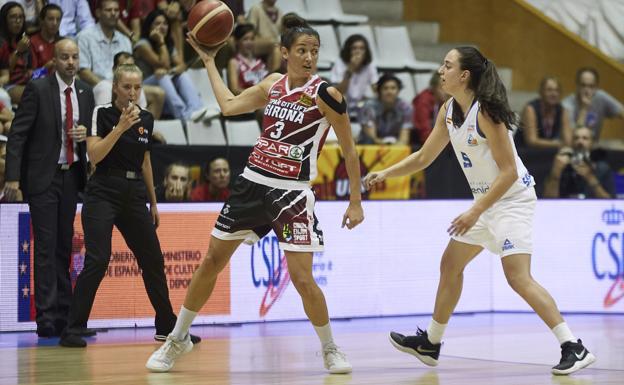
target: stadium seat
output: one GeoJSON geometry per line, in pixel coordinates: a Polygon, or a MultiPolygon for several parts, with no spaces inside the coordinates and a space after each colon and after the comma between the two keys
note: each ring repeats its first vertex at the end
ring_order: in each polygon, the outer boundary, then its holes
{"type": "Polygon", "coordinates": [[[356,24],[368,22],[368,16],[355,14],[345,14],[342,7],[341,0],[306,0],[307,6],[307,19],[311,21],[324,22],[334,22],[344,24],[356,24]]]}
{"type": "Polygon", "coordinates": [[[413,74],[413,78],[415,87],[416,94],[417,94],[429,87],[429,84],[432,74],[431,72],[427,73],[419,73],[413,74]]]}
{"type": "Polygon", "coordinates": [[[228,145],[233,146],[253,146],[256,142],[260,134],[260,129],[256,120],[235,121],[231,120],[225,120],[225,131],[228,145]]]}
{"type": "Polygon", "coordinates": [[[312,26],[319,34],[321,43],[317,67],[320,69],[330,69],[335,61],[339,60],[340,50],[340,46],[338,42],[334,28],[332,25],[314,25],[312,26]]]}
{"type": "Polygon", "coordinates": [[[219,119],[214,119],[210,121],[210,126],[202,121],[199,122],[187,121],[187,129],[188,143],[191,145],[217,145],[219,146],[226,145],[226,139],[219,119]]]}
{"type": "Polygon", "coordinates": [[[415,58],[407,29],[405,26],[376,26],[374,29],[377,46],[378,60],[376,60],[376,65],[381,68],[396,69],[406,69],[416,71],[425,71],[438,70],[440,63],[420,61],[415,58]]]}
{"type": "MultiPolygon", "coordinates": [[[[304,0],[289,0],[285,1],[279,1],[275,4],[284,14],[288,13],[293,12],[302,17],[307,19],[307,8],[304,0]]],[[[252,5],[261,3],[261,0],[244,0],[244,8],[247,13],[252,5]]]]}
{"type": "Polygon", "coordinates": [[[188,145],[188,143],[181,120],[175,119],[173,120],[154,120],[154,131],[162,134],[168,144],[188,145]]]}
{"type": "Polygon", "coordinates": [[[220,109],[218,104],[208,77],[207,71],[202,68],[200,69],[192,68],[187,70],[188,75],[196,86],[201,96],[205,106],[208,110],[207,115],[211,116],[220,115],[220,109]]]}

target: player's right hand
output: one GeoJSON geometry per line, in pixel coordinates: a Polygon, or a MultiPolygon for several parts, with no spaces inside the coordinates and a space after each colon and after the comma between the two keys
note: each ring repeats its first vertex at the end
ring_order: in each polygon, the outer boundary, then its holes
{"type": "Polygon", "coordinates": [[[219,45],[212,47],[208,47],[203,45],[198,41],[193,33],[189,31],[187,35],[186,41],[192,46],[204,63],[208,60],[214,59],[219,50],[225,45],[227,44],[227,39],[219,45]]]}
{"type": "Polygon", "coordinates": [[[383,171],[377,171],[369,173],[365,176],[364,181],[364,187],[368,190],[370,190],[375,184],[383,182],[386,178],[387,176],[385,172],[383,171]]]}

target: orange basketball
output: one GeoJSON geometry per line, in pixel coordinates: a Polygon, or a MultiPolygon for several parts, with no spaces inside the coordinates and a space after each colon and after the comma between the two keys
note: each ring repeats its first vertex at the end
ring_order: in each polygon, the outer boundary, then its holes
{"type": "Polygon", "coordinates": [[[188,28],[200,43],[207,46],[214,46],[219,44],[226,40],[230,35],[233,29],[234,23],[234,18],[232,13],[228,6],[222,2],[217,0],[203,0],[197,3],[192,8],[188,16],[188,28]]]}

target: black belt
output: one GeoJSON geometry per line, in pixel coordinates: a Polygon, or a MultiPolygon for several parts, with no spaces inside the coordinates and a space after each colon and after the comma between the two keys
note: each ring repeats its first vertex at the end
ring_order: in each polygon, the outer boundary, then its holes
{"type": "Polygon", "coordinates": [[[142,173],[128,170],[115,169],[111,168],[101,170],[96,168],[96,173],[104,175],[111,176],[119,177],[131,180],[142,180],[142,173]]]}

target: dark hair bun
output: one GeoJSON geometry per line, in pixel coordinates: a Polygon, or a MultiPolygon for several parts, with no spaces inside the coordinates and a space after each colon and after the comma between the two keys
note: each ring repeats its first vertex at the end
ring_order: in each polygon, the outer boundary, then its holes
{"type": "Polygon", "coordinates": [[[240,40],[244,35],[250,32],[255,31],[255,29],[254,25],[250,24],[238,24],[235,28],[232,34],[236,40],[240,40]]]}
{"type": "Polygon", "coordinates": [[[286,14],[282,18],[282,27],[284,31],[300,27],[301,28],[309,28],[307,21],[295,13],[291,12],[286,14]]]}

